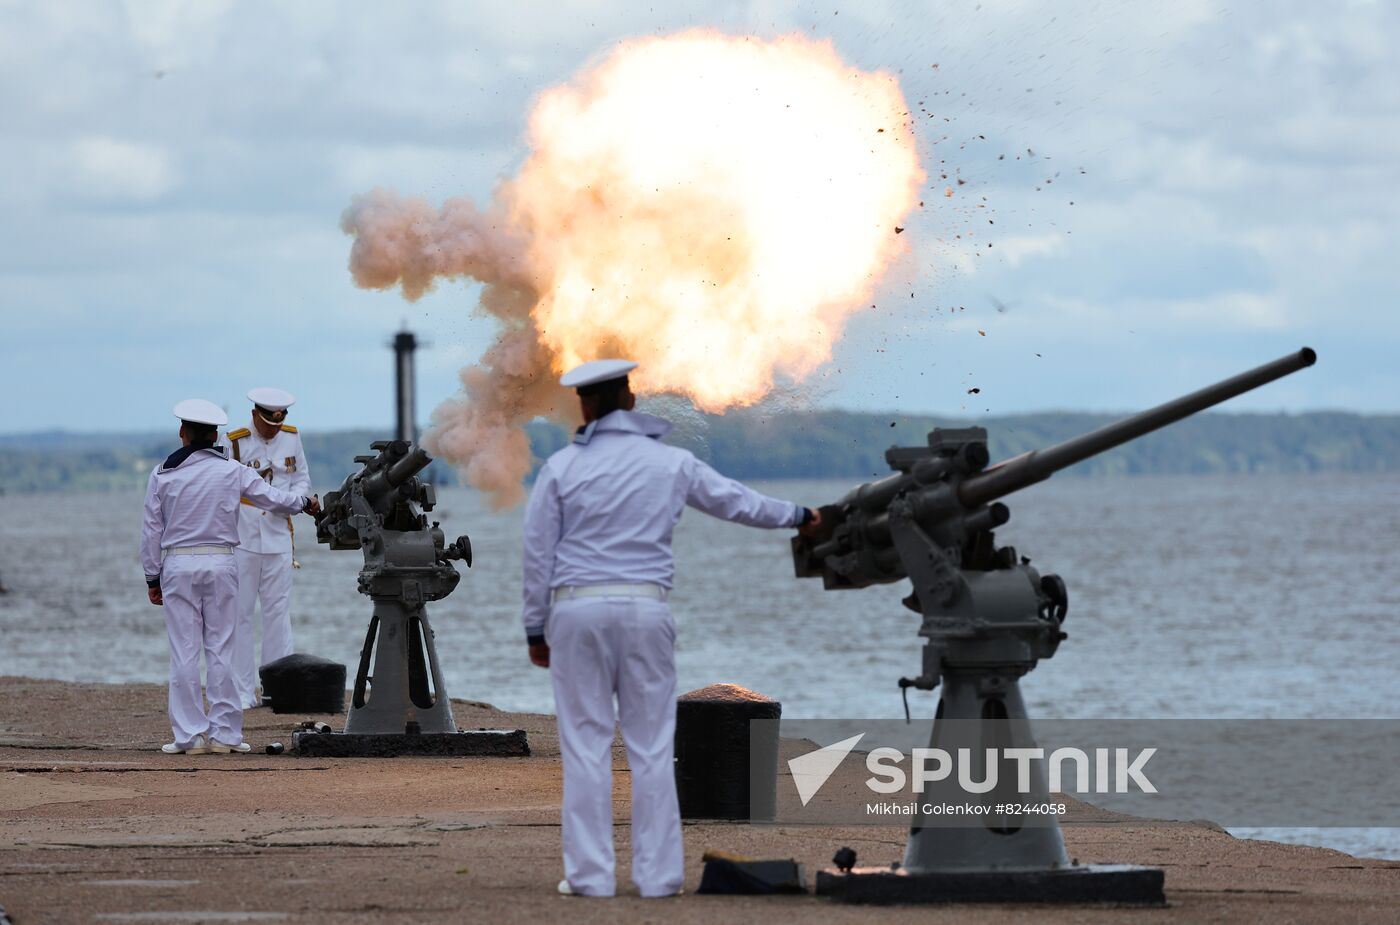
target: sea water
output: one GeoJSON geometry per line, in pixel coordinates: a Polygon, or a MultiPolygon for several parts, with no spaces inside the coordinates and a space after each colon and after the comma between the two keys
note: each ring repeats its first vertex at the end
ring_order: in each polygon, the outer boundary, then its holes
{"type": "MultiPolygon", "coordinates": [[[[1310,718],[1400,718],[1400,593],[1395,562],[1400,543],[1400,475],[1318,475],[1054,478],[1008,498],[1013,519],[997,533],[1042,571],[1061,574],[1069,587],[1068,640],[1021,682],[1031,717],[1310,718]]],[[[738,683],[782,701],[786,717],[902,717],[897,679],[920,671],[919,619],[900,604],[908,582],[855,591],[824,591],[819,580],[795,580],[786,531],[764,531],[726,524],[690,510],[675,532],[677,660],[681,691],[719,682],[738,683]]],[[[168,663],[162,612],[148,603],[137,552],[141,497],[131,494],[0,496],[0,577],[10,592],[0,596],[0,674],[101,682],[164,682],[168,663]]],[[[494,512],[470,489],[444,489],[433,515],[450,537],[470,535],[476,559],[453,595],[429,607],[448,693],[512,710],[553,711],[547,674],[528,665],[520,619],[521,510],[494,512]]],[[[292,612],[297,650],[336,659],[355,670],[371,604],[355,590],[361,554],[315,545],[312,519],[299,516],[292,612]]],[[[1363,855],[1400,858],[1400,829],[1236,829],[1237,834],[1324,845],[1363,855]]],[[[833,501],[852,486],[846,481],[783,481],[756,485],[771,494],[811,506],[833,501]]],[[[911,691],[915,719],[931,717],[936,697],[911,691]]]]}

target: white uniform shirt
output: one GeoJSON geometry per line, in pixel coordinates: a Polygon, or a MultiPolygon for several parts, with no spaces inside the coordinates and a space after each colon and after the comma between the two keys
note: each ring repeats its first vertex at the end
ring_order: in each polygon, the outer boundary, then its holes
{"type": "Polygon", "coordinates": [[[541,634],[549,612],[552,588],[612,583],[649,583],[671,588],[673,576],[672,532],[687,505],[722,519],[752,526],[774,528],[797,526],[805,508],[760,494],[720,474],[686,450],[659,442],[672,425],[654,416],[617,410],[587,426],[570,445],[552,455],[538,474],[528,502],[524,527],[524,619],[527,635],[541,634]]]}
{"type": "Polygon", "coordinates": [[[143,511],[141,546],[141,561],[147,581],[158,578],[161,572],[162,550],[173,547],[205,545],[239,546],[239,520],[240,496],[283,517],[300,512],[304,505],[304,497],[272,487],[252,470],[228,459],[224,447],[216,447],[195,450],[173,467],[157,466],[149,479],[143,511]]]}
{"type": "MultiPolygon", "coordinates": [[[[255,471],[274,487],[300,495],[311,495],[311,484],[306,459],[298,432],[280,428],[270,440],[264,440],[254,426],[249,426],[247,435],[237,439],[237,454],[233,453],[232,441],[226,434],[220,441],[241,464],[255,471]]],[[[257,553],[291,553],[293,524],[289,518],[245,504],[240,508],[239,525],[240,545],[245,551],[257,553]]]]}

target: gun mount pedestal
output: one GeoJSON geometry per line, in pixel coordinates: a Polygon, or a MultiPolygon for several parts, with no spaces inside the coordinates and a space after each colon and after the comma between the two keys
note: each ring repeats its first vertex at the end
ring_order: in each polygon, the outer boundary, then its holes
{"type": "MultiPolygon", "coordinates": [[[[1012,547],[997,547],[992,530],[1009,521],[1009,509],[997,499],[1050,477],[1055,472],[1315,363],[1314,351],[1305,349],[1082,436],[989,467],[985,429],[934,429],[926,447],[892,447],[885,457],[896,474],[857,487],[836,503],[822,508],[822,535],[792,539],[797,577],[822,577],[825,589],[853,589],[910,578],[914,589],[903,603],[922,617],[919,634],[926,639],[920,676],[898,680],[901,690],[943,688],[929,744],[948,753],[986,756],[988,749],[1035,748],[1018,680],[1055,652],[1062,639],[1068,594],[1059,576],[1041,574],[1012,547]]],[[[949,780],[932,797],[945,803],[981,801],[980,826],[947,827],[916,816],[899,870],[820,871],[816,891],[845,902],[1097,902],[1163,904],[1162,870],[1124,865],[1075,865],[1069,860],[1055,816],[995,815],[997,803],[1046,803],[1049,798],[1044,762],[1031,767],[1028,781],[1011,789],[971,795],[949,780]]],[[[998,774],[999,787],[1019,776],[998,774]]]]}
{"type": "Polygon", "coordinates": [[[448,545],[436,521],[430,526],[422,511],[431,511],[435,504],[434,488],[415,477],[431,460],[427,453],[402,441],[379,441],[371,445],[379,455],[355,457],[365,468],[349,477],[339,491],[328,493],[317,527],[317,540],[335,549],[362,549],[365,564],[359,575],[359,592],[370,597],[374,606],[356,674],[344,733],[298,733],[293,737],[296,754],[321,756],[460,755],[529,755],[528,744],[523,730],[458,730],[441,673],[425,603],[447,597],[461,580],[452,560],[471,564],[471,545],[465,535],[448,545]]]}
{"type": "Polygon", "coordinates": [[[345,729],[346,733],[449,733],[457,731],[449,699],[436,693],[445,690],[438,663],[433,635],[424,607],[409,608],[395,600],[377,600],[375,605],[356,676],[345,729]]]}
{"type": "MultiPolygon", "coordinates": [[[[1065,849],[1062,833],[1053,816],[1037,816],[1031,825],[1022,817],[989,812],[978,826],[955,827],[924,825],[922,817],[913,822],[900,869],[858,868],[848,871],[819,871],[815,891],[839,902],[860,904],[1010,902],[1045,903],[1109,903],[1129,905],[1164,905],[1164,872],[1158,868],[1121,864],[1080,864],[1072,862],[1065,849]]],[[[929,746],[957,754],[961,748],[980,756],[988,749],[1036,747],[1019,689],[1015,664],[952,667],[943,661],[942,690],[929,746]]],[[[1033,769],[1028,793],[1006,786],[1015,776],[999,775],[1000,785],[981,797],[988,809],[1002,802],[1042,804],[1051,800],[1042,766],[1033,769]]],[[[966,802],[969,796],[953,786],[932,787],[925,799],[950,803],[966,802]]],[[[972,646],[995,650],[998,641],[993,633],[964,636],[972,646]]]]}
{"type": "MultiPolygon", "coordinates": [[[[974,524],[986,538],[970,551],[941,544],[948,539],[920,526],[916,501],[903,495],[889,503],[888,530],[901,565],[914,586],[905,606],[922,613],[923,671],[918,677],[900,679],[900,689],[942,690],[928,746],[955,755],[984,756],[988,749],[1036,748],[1018,681],[1042,659],[1051,657],[1066,636],[1061,627],[1067,612],[1067,593],[1061,578],[1041,575],[1011,549],[995,550],[989,528],[1006,522],[1010,513],[999,503],[984,509],[974,524]]],[[[1054,815],[1030,817],[996,812],[997,804],[1046,804],[1051,800],[1043,764],[1032,767],[1026,792],[1017,789],[1015,773],[998,773],[998,786],[978,796],[969,795],[950,777],[924,792],[928,802],[954,805],[976,800],[988,810],[978,825],[949,827],[918,816],[913,821],[900,870],[858,870],[818,875],[818,891],[844,902],[1106,902],[1147,905],[1164,903],[1162,870],[1128,865],[1079,865],[1071,862],[1054,815]]],[[[977,465],[985,456],[985,431],[938,432],[935,451],[977,465]]]]}

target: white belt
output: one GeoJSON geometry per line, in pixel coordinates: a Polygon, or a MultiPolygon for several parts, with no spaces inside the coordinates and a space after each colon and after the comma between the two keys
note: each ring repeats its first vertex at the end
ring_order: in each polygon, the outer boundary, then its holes
{"type": "Polygon", "coordinates": [[[669,590],[657,584],[645,583],[614,583],[582,586],[565,586],[554,589],[552,593],[552,601],[556,603],[563,600],[588,597],[642,597],[662,601],[668,600],[669,590]]]}
{"type": "Polygon", "coordinates": [[[231,555],[233,551],[233,546],[215,545],[195,545],[193,546],[170,547],[162,550],[162,558],[174,555],[231,555]]]}

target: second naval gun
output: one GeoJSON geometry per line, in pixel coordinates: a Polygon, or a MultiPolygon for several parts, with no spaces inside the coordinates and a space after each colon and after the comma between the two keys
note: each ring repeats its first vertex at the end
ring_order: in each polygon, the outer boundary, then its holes
{"type": "Polygon", "coordinates": [[[433,460],[425,450],[400,439],[372,442],[373,454],[354,457],[361,468],[347,477],[339,490],[327,493],[317,523],[317,540],[335,550],[362,550],[364,563],[358,577],[358,590],[372,599],[373,611],[358,665],[343,735],[298,735],[296,743],[299,754],[529,754],[523,730],[458,731],[440,667],[425,604],[446,598],[461,581],[454,562],[472,565],[472,547],[465,534],[448,543],[438,521],[430,524],[426,515],[436,506],[435,487],[417,476],[433,460]]]}
{"type": "MultiPolygon", "coordinates": [[[[826,590],[855,589],[909,579],[913,587],[903,604],[923,616],[918,634],[925,639],[920,674],[898,680],[901,690],[942,688],[931,739],[933,746],[947,745],[947,736],[983,728],[980,745],[1034,745],[1018,681],[1041,660],[1053,656],[1063,639],[1069,592],[1059,575],[1042,574],[1011,546],[997,546],[994,530],[1009,521],[1010,511],[1000,498],[1046,479],[1061,470],[1315,363],[1315,351],[1302,350],[1078,437],[991,465],[985,428],[934,428],[925,447],[892,447],[885,455],[894,475],[856,487],[834,504],[823,506],[820,532],[792,538],[796,576],[821,578],[826,590]]],[[[1153,879],[1160,896],[1160,872],[1144,868],[1097,871],[1071,864],[1056,824],[1023,825],[994,815],[980,828],[951,828],[913,823],[900,874],[823,873],[818,888],[848,900],[881,902],[938,898],[940,878],[954,873],[961,884],[980,873],[996,876],[997,889],[1014,891],[1016,881],[1007,871],[1026,872],[1024,899],[1065,898],[1149,902],[1153,879]]],[[[1032,803],[1046,798],[1044,780],[1025,799],[1032,803]]]]}

